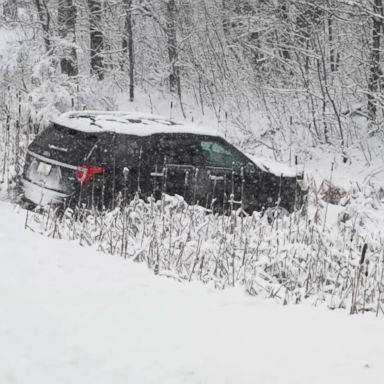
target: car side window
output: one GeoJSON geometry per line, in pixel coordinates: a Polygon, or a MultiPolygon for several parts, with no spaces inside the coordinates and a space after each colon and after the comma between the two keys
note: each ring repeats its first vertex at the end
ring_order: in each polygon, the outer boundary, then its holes
{"type": "Polygon", "coordinates": [[[204,139],[200,141],[200,145],[203,152],[204,157],[206,161],[207,165],[215,167],[231,168],[235,165],[240,163],[242,159],[233,149],[220,142],[210,138],[208,139],[204,139]]]}
{"type": "Polygon", "coordinates": [[[164,135],[154,135],[151,139],[150,155],[148,157],[149,161],[154,165],[163,166],[165,160],[166,164],[178,165],[194,165],[198,166],[202,164],[203,159],[197,138],[193,135],[175,134],[168,134],[164,135]]]}

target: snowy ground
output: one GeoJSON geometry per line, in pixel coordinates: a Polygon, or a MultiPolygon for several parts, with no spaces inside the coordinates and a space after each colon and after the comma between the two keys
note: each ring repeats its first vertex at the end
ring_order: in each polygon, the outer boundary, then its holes
{"type": "Polygon", "coordinates": [[[370,316],[349,316],[346,311],[333,311],[301,305],[283,307],[267,301],[247,296],[240,290],[215,291],[200,284],[181,284],[169,279],[154,276],[141,264],[134,264],[118,257],[113,257],[63,241],[47,239],[24,229],[25,211],[16,212],[14,207],[6,203],[0,203],[0,383],[44,384],[75,383],[168,383],[282,383],[286,384],[313,383],[382,383],[383,376],[384,336],[383,319],[370,316]]]}

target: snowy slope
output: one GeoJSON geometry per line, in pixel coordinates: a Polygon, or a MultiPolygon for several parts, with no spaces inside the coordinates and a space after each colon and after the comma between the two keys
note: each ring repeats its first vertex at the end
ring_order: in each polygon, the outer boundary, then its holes
{"type": "Polygon", "coordinates": [[[9,204],[0,202],[0,383],[45,384],[96,383],[178,383],[282,383],[286,384],[313,383],[382,383],[383,376],[384,335],[383,320],[369,316],[348,316],[346,312],[303,306],[280,307],[272,303],[245,296],[243,291],[231,290],[219,292],[198,284],[182,284],[150,274],[144,266],[63,241],[47,239],[24,229],[25,211],[18,212],[9,204]]]}

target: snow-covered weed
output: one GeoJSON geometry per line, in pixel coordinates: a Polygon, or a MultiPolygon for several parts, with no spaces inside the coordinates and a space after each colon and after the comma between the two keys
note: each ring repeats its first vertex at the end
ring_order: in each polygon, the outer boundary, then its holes
{"type": "Polygon", "coordinates": [[[197,206],[188,206],[180,196],[171,197],[165,195],[161,201],[145,201],[137,199],[110,212],[98,212],[85,209],[67,210],[60,215],[48,207],[39,213],[28,213],[25,226],[55,238],[79,241],[81,245],[95,246],[101,251],[144,263],[157,274],[172,277],[181,281],[191,281],[198,280],[221,289],[231,286],[242,286],[251,295],[260,295],[277,300],[284,304],[297,303],[307,300],[315,304],[324,303],[333,309],[346,308],[352,313],[371,311],[378,313],[383,313],[384,237],[374,233],[368,238],[366,229],[362,223],[355,218],[339,221],[336,226],[326,225],[298,212],[282,218],[277,218],[271,223],[259,213],[247,216],[238,211],[229,216],[220,216],[197,206]]]}

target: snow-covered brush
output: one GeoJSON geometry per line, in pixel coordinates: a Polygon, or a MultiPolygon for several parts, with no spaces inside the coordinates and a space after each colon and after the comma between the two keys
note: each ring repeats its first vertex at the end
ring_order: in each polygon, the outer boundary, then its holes
{"type": "Polygon", "coordinates": [[[29,120],[22,119],[22,100],[21,91],[15,91],[9,85],[3,93],[4,106],[0,111],[0,193],[5,197],[10,197],[14,200],[17,195],[18,180],[22,172],[24,160],[30,134],[29,120]]]}
{"type": "Polygon", "coordinates": [[[262,295],[279,301],[284,304],[295,303],[307,300],[315,304],[322,302],[332,309],[349,308],[351,313],[370,312],[383,313],[384,236],[372,236],[368,245],[365,234],[357,221],[352,225],[350,221],[339,224],[337,233],[333,227],[314,222],[298,212],[291,215],[277,218],[270,224],[267,217],[255,212],[252,216],[246,216],[239,210],[227,216],[215,214],[199,206],[189,206],[181,197],[164,195],[160,201],[150,199],[146,202],[137,198],[110,211],[89,210],[85,208],[68,209],[60,214],[53,208],[47,207],[39,212],[29,213],[25,224],[35,231],[57,238],[79,241],[81,245],[95,246],[101,251],[120,256],[138,262],[144,262],[157,274],[174,278],[180,281],[191,281],[198,280],[220,289],[232,286],[242,286],[250,295],[262,295]]]}

